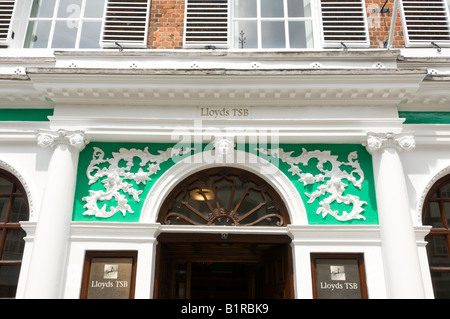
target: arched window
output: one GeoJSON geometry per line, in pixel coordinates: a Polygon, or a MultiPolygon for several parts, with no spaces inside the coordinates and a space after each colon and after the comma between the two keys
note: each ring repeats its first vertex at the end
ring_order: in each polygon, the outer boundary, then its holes
{"type": "Polygon", "coordinates": [[[449,254],[450,246],[450,232],[449,228],[450,220],[450,174],[440,179],[431,189],[426,198],[423,210],[423,224],[432,226],[430,233],[425,239],[428,243],[427,248],[428,257],[431,275],[433,283],[435,298],[440,299],[450,299],[450,258],[449,254]]]}
{"type": "Polygon", "coordinates": [[[18,222],[28,220],[29,216],[29,208],[27,196],[20,182],[12,175],[6,171],[0,170],[0,298],[15,298],[24,248],[24,241],[25,233],[18,222]]]}
{"type": "Polygon", "coordinates": [[[286,207],[278,194],[268,183],[254,174],[237,168],[221,167],[201,171],[187,178],[177,185],[164,202],[160,212],[158,221],[163,224],[206,225],[252,226],[285,226],[290,223],[286,207]]]}

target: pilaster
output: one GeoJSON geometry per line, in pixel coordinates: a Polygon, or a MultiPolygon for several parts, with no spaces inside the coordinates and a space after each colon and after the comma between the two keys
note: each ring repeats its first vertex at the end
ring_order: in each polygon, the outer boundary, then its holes
{"type": "Polygon", "coordinates": [[[388,298],[424,298],[425,296],[418,252],[410,210],[405,178],[402,164],[399,153],[403,151],[412,151],[415,147],[415,140],[413,134],[409,133],[367,133],[367,150],[372,154],[380,229],[388,298]]]}
{"type": "Polygon", "coordinates": [[[44,147],[52,147],[53,153],[48,168],[48,180],[39,214],[30,262],[24,298],[30,298],[53,299],[60,298],[64,275],[64,271],[68,247],[75,188],[79,153],[87,143],[84,133],[80,131],[73,131],[60,130],[56,131],[39,131],[37,137],[38,145],[44,147]]]}

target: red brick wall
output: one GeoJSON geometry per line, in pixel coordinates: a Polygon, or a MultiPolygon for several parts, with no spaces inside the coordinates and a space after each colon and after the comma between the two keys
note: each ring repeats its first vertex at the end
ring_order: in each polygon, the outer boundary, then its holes
{"type": "Polygon", "coordinates": [[[150,49],[181,49],[183,46],[183,34],[185,5],[185,0],[151,0],[150,24],[149,28],[148,47],[150,49]]]}
{"type": "MultiPolygon", "coordinates": [[[[152,0],[151,7],[148,46],[149,49],[179,49],[183,48],[183,36],[185,5],[185,0],[152,0]]],[[[393,9],[393,0],[388,1],[385,7],[390,9],[390,13],[374,13],[373,10],[382,7],[386,0],[366,0],[366,6],[369,26],[370,48],[384,48],[384,42],[388,40],[389,35],[393,9]]],[[[404,47],[404,43],[400,13],[398,9],[398,16],[396,20],[396,27],[392,44],[392,48],[399,48],[404,47]]]]}
{"type": "MultiPolygon", "coordinates": [[[[366,8],[368,20],[370,43],[370,48],[384,48],[384,41],[388,42],[393,12],[393,0],[388,1],[384,8],[391,11],[387,13],[374,13],[373,10],[382,8],[386,0],[366,0],[366,8]]],[[[392,44],[392,48],[399,48],[404,47],[404,41],[402,29],[402,24],[400,14],[400,8],[398,8],[398,13],[395,26],[395,30],[392,44]]]]}

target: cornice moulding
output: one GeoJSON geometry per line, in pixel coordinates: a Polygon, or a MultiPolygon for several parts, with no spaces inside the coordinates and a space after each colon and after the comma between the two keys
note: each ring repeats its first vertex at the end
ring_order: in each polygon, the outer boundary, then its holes
{"type": "Polygon", "coordinates": [[[30,79],[28,75],[26,74],[17,74],[1,73],[0,76],[0,80],[4,80],[19,81],[29,81],[30,79]]]}
{"type": "Polygon", "coordinates": [[[448,74],[428,74],[426,77],[424,81],[427,82],[431,82],[429,81],[436,82],[446,82],[446,84],[450,83],[450,73],[446,73],[448,74]]]}
{"type": "Polygon", "coordinates": [[[289,51],[247,51],[219,50],[187,49],[185,50],[125,50],[121,51],[117,50],[94,50],[84,51],[80,50],[72,51],[54,51],[54,55],[58,59],[62,57],[93,57],[110,58],[139,57],[144,57],[148,58],[157,57],[168,57],[173,58],[184,57],[188,58],[197,57],[218,57],[216,56],[242,59],[243,58],[267,58],[282,59],[290,58],[294,59],[305,58],[344,58],[353,59],[359,57],[364,59],[368,57],[389,58],[397,58],[400,54],[401,50],[350,50],[346,51],[340,50],[302,51],[295,52],[289,51]]]}
{"type": "MultiPolygon", "coordinates": [[[[122,241],[149,243],[153,243],[161,232],[191,233],[215,233],[219,234],[228,233],[249,234],[290,235],[293,245],[350,245],[354,246],[369,245],[381,245],[380,232],[379,225],[358,226],[308,225],[289,225],[285,227],[234,227],[220,226],[214,227],[192,226],[165,226],[158,223],[126,223],[104,222],[71,222],[70,242],[97,241],[105,241],[109,242],[122,241]]],[[[426,245],[424,238],[429,232],[429,226],[416,226],[415,231],[417,244],[426,245]]],[[[33,241],[36,227],[36,222],[22,222],[21,225],[27,233],[25,240],[33,241]]]]}
{"type": "Polygon", "coordinates": [[[294,245],[330,245],[334,246],[339,245],[349,245],[349,244],[357,246],[365,245],[380,245],[381,242],[379,225],[359,226],[354,226],[350,225],[346,226],[322,225],[309,225],[305,226],[289,225],[288,228],[294,245]]]}
{"type": "Polygon", "coordinates": [[[399,51],[373,50],[351,51],[334,50],[320,51],[304,51],[300,52],[286,51],[269,51],[195,50],[165,50],[119,51],[113,50],[72,52],[68,51],[55,51],[56,67],[69,67],[76,68],[105,66],[109,67],[149,69],[166,67],[175,69],[192,68],[205,68],[214,69],[219,67],[246,69],[253,69],[264,68],[268,69],[283,68],[325,68],[329,67],[340,68],[350,67],[359,68],[395,68],[399,51]]]}
{"type": "Polygon", "coordinates": [[[431,63],[434,64],[434,63],[438,64],[449,64],[450,66],[450,56],[421,56],[423,57],[417,56],[409,56],[399,55],[398,60],[402,65],[426,65],[431,63]]]}
{"type": "MultiPolygon", "coordinates": [[[[233,121],[234,128],[239,129],[257,130],[262,128],[274,131],[278,131],[280,143],[287,142],[312,142],[316,141],[329,142],[334,141],[340,143],[365,143],[366,133],[372,131],[385,132],[390,131],[394,132],[413,131],[417,146],[450,145],[450,124],[402,124],[404,119],[381,119],[336,119],[272,120],[268,119],[264,120],[252,119],[254,120],[233,121]]],[[[73,130],[81,129],[85,130],[85,134],[93,141],[126,142],[174,142],[171,138],[175,132],[179,132],[184,129],[193,131],[193,120],[179,119],[130,119],[53,117],[51,117],[51,123],[35,122],[2,122],[0,133],[0,141],[10,143],[24,142],[37,144],[36,133],[39,129],[66,128],[73,130]],[[165,127],[160,126],[162,122],[166,123],[165,127]]],[[[205,129],[209,126],[226,129],[231,121],[224,120],[203,121],[205,129]]]]}
{"type": "MultiPolygon", "coordinates": [[[[309,225],[305,226],[289,225],[288,227],[290,235],[293,240],[293,244],[310,246],[313,245],[352,245],[356,246],[363,245],[380,245],[381,243],[380,227],[378,225],[358,226],[354,226],[350,225],[346,226],[322,225],[309,225]]],[[[424,240],[424,237],[429,233],[430,227],[428,226],[415,226],[414,230],[416,241],[418,245],[423,246],[427,244],[424,240]]]]}
{"type": "Polygon", "coordinates": [[[150,70],[102,69],[36,68],[27,71],[36,89],[56,103],[71,104],[157,105],[162,106],[181,102],[185,105],[228,104],[233,103],[263,105],[271,105],[282,103],[293,106],[306,105],[329,105],[330,101],[339,106],[359,105],[394,106],[415,93],[426,74],[424,70],[377,70],[357,69],[335,70],[244,70],[214,69],[190,70],[166,69],[150,70]]]}
{"type": "Polygon", "coordinates": [[[11,143],[24,142],[32,142],[37,146],[36,132],[41,129],[50,129],[50,122],[1,122],[0,129],[0,141],[11,143]]]}
{"type": "Polygon", "coordinates": [[[288,235],[288,227],[252,226],[215,226],[213,227],[209,226],[173,225],[161,225],[160,232],[171,233],[207,233],[220,234],[224,233],[243,234],[255,234],[278,235],[288,235]]]}
{"type": "MultiPolygon", "coordinates": [[[[278,126],[292,127],[300,130],[306,128],[316,127],[320,130],[322,125],[329,127],[337,127],[348,128],[348,126],[356,127],[375,126],[375,127],[384,126],[390,127],[395,126],[399,127],[405,120],[398,118],[326,118],[304,119],[276,119],[272,118],[258,119],[255,118],[246,120],[212,119],[202,119],[202,123],[217,127],[224,126],[228,126],[232,123],[236,127],[248,128],[248,124],[251,123],[256,127],[260,125],[266,127],[269,122],[273,127],[278,126]]],[[[64,125],[78,125],[85,122],[87,128],[92,127],[109,125],[112,128],[125,127],[140,129],[154,127],[160,127],[162,121],[169,126],[190,128],[195,120],[199,118],[143,118],[119,117],[115,118],[111,117],[93,117],[49,116],[53,126],[64,125]]]]}
{"type": "Polygon", "coordinates": [[[233,134],[245,136],[254,132],[258,134],[261,130],[279,138],[280,143],[299,142],[310,143],[317,142],[354,143],[361,144],[365,142],[367,131],[388,131],[401,132],[403,119],[395,118],[375,118],[363,119],[359,118],[351,119],[347,118],[339,119],[258,119],[236,120],[201,120],[202,126],[199,132],[194,126],[195,119],[184,119],[160,118],[156,119],[136,118],[90,118],[58,117],[50,117],[53,128],[81,129],[85,131],[86,136],[93,141],[140,142],[172,142],[181,135],[191,137],[200,135],[209,136],[212,128],[233,134]]]}
{"type": "Polygon", "coordinates": [[[47,99],[45,95],[37,91],[32,82],[27,75],[18,75],[6,76],[1,80],[0,93],[0,106],[7,108],[9,107],[14,108],[32,108],[53,107],[53,102],[47,99]],[[13,79],[18,76],[20,80],[13,79]]]}
{"type": "Polygon", "coordinates": [[[450,124],[403,124],[405,131],[413,131],[417,145],[425,146],[442,145],[450,145],[450,124]]]}
{"type": "Polygon", "coordinates": [[[161,224],[157,223],[153,224],[141,223],[131,223],[109,222],[71,222],[70,239],[71,242],[93,241],[106,241],[111,242],[118,241],[122,242],[126,241],[133,242],[154,242],[159,232],[161,224]]]}
{"type": "Polygon", "coordinates": [[[172,68],[158,69],[153,68],[151,69],[109,68],[75,68],[61,67],[57,68],[39,67],[37,68],[31,67],[26,69],[27,73],[32,77],[37,78],[38,75],[72,75],[105,75],[109,76],[114,75],[146,75],[153,76],[166,75],[171,76],[175,75],[182,76],[189,76],[193,75],[204,76],[273,76],[299,76],[297,75],[307,76],[391,76],[395,75],[408,77],[417,76],[411,80],[423,79],[427,72],[422,69],[398,69],[394,68],[384,69],[354,68],[348,68],[310,69],[277,69],[273,68],[269,69],[231,69],[225,68],[181,69],[172,68]]]}

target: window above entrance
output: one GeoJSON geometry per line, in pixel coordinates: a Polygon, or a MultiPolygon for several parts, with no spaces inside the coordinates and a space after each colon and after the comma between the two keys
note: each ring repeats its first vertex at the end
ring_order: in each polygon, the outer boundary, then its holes
{"type": "Polygon", "coordinates": [[[218,0],[211,1],[197,0],[187,0],[186,7],[186,18],[185,47],[202,47],[207,46],[240,49],[312,49],[332,47],[342,48],[342,44],[352,47],[369,47],[368,27],[364,0],[339,1],[331,0],[218,0]]]}
{"type": "Polygon", "coordinates": [[[199,172],[181,182],[166,199],[159,216],[159,222],[165,224],[188,225],[263,226],[286,226],[290,221],[284,204],[280,197],[268,183],[255,175],[244,170],[233,168],[218,168],[199,172]]]}

